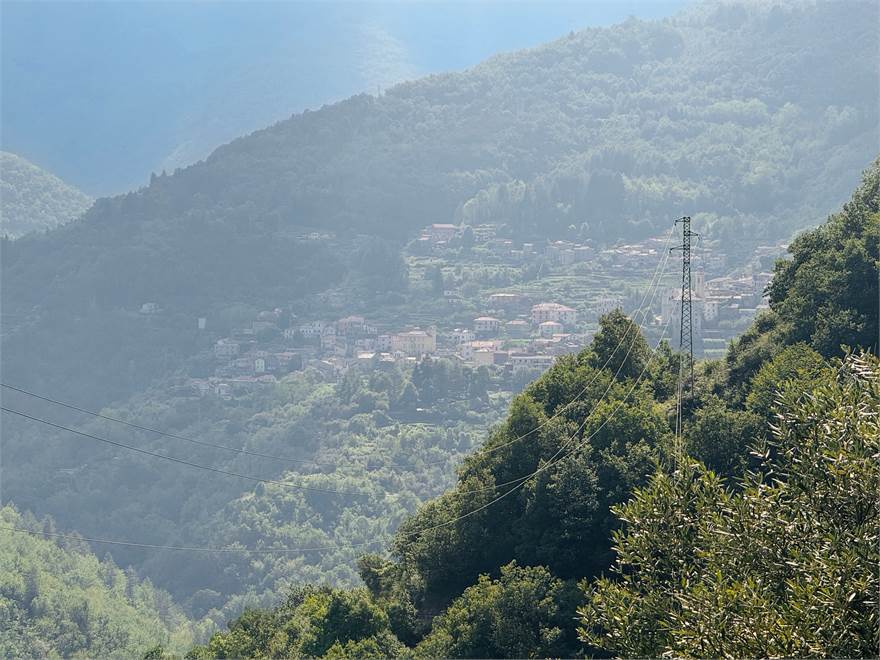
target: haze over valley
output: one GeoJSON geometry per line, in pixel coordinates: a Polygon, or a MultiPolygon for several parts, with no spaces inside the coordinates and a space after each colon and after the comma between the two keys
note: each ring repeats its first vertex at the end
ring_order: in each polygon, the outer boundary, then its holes
{"type": "Polygon", "coordinates": [[[2,189],[0,555],[0,655],[11,657],[447,657],[872,656],[877,644],[880,365],[877,360],[880,133],[876,2],[559,3],[332,3],[4,4],[2,189]],[[47,45],[61,22],[70,31],[47,45]]]}

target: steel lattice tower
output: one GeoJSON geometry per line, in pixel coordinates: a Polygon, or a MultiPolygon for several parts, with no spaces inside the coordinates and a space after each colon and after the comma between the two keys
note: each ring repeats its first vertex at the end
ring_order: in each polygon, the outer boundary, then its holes
{"type": "Polygon", "coordinates": [[[691,260],[691,239],[695,234],[691,230],[691,220],[690,216],[685,216],[675,222],[683,224],[682,243],[677,249],[682,250],[682,273],[681,296],[680,329],[680,352],[687,356],[689,373],[688,382],[691,391],[693,391],[694,377],[693,334],[691,260]]]}
{"type": "Polygon", "coordinates": [[[692,280],[691,275],[691,238],[698,235],[691,231],[691,219],[688,215],[675,221],[675,225],[682,224],[683,229],[681,245],[673,248],[682,252],[682,271],[680,321],[680,363],[678,391],[676,431],[676,459],[679,464],[683,453],[681,437],[682,431],[683,403],[686,391],[693,395],[694,385],[693,324],[692,280]]]}

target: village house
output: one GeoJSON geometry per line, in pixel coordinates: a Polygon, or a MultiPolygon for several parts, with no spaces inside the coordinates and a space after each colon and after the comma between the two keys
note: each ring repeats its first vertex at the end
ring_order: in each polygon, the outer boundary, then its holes
{"type": "Polygon", "coordinates": [[[341,319],[336,322],[336,330],[338,334],[346,336],[357,335],[366,333],[367,324],[364,318],[360,316],[356,316],[352,315],[341,319]]]}
{"type": "Polygon", "coordinates": [[[361,337],[355,340],[354,345],[356,350],[361,351],[375,351],[377,347],[377,343],[376,338],[367,336],[368,337],[361,337]]]}
{"type": "Polygon", "coordinates": [[[302,336],[306,338],[310,338],[320,336],[326,325],[323,321],[313,321],[299,325],[299,331],[302,336]]]}
{"type": "Polygon", "coordinates": [[[476,243],[484,243],[494,238],[496,234],[496,225],[475,225],[471,227],[476,243]]]}
{"type": "Polygon", "coordinates": [[[473,351],[470,360],[475,367],[486,366],[492,366],[495,362],[495,351],[483,348],[473,351]]]}
{"type": "Polygon", "coordinates": [[[467,342],[472,341],[477,338],[475,334],[472,330],[465,328],[454,328],[450,334],[450,337],[453,342],[457,344],[461,344],[467,342]]]}
{"type": "Polygon", "coordinates": [[[543,337],[532,339],[528,347],[528,351],[533,354],[540,355],[550,355],[557,356],[577,352],[584,346],[579,335],[575,335],[562,333],[558,333],[548,337],[543,337]]]}
{"type": "Polygon", "coordinates": [[[238,355],[240,350],[240,343],[224,338],[217,341],[214,346],[214,353],[217,358],[222,359],[227,359],[232,358],[238,355]]]}
{"type": "Polygon", "coordinates": [[[507,322],[505,325],[505,334],[511,338],[524,338],[529,335],[530,327],[526,321],[521,319],[515,319],[507,322]]]}
{"type": "Polygon", "coordinates": [[[392,352],[400,352],[411,357],[418,357],[432,354],[436,352],[436,330],[433,326],[425,330],[416,328],[412,330],[391,335],[391,346],[392,352]]]}
{"type": "Polygon", "coordinates": [[[533,306],[531,310],[531,320],[534,325],[538,325],[546,321],[554,321],[568,326],[573,325],[577,322],[577,313],[574,309],[558,303],[540,303],[533,306]]]}
{"type": "Polygon", "coordinates": [[[508,361],[515,373],[524,370],[545,370],[551,367],[555,361],[555,357],[550,355],[534,355],[515,353],[509,353],[508,361]]]}
{"type": "Polygon", "coordinates": [[[392,339],[391,335],[387,334],[381,334],[377,336],[376,343],[376,350],[380,352],[390,352],[392,349],[392,339]]]}
{"type": "Polygon", "coordinates": [[[484,350],[493,353],[499,350],[502,342],[498,340],[476,340],[464,343],[460,347],[460,355],[462,359],[469,362],[473,360],[474,354],[478,351],[484,350]]]}
{"type": "MultiPolygon", "coordinates": [[[[681,290],[677,289],[671,289],[663,299],[661,303],[661,312],[664,323],[671,318],[670,327],[676,328],[680,325],[681,309],[681,290]]],[[[692,328],[694,336],[698,337],[702,336],[703,326],[703,321],[705,320],[704,303],[704,299],[699,295],[693,292],[691,296],[692,310],[692,328]]]]}
{"type": "Polygon", "coordinates": [[[601,296],[593,301],[590,310],[596,317],[602,316],[622,307],[622,298],[615,296],[601,296]]]}
{"type": "Polygon", "coordinates": [[[321,349],[325,351],[333,350],[336,346],[337,334],[335,326],[331,325],[326,325],[321,332],[321,349]]]}
{"type": "Polygon", "coordinates": [[[278,371],[282,373],[288,373],[302,369],[303,363],[303,354],[297,351],[282,351],[274,354],[273,356],[276,363],[278,371]]]}
{"type": "Polygon", "coordinates": [[[456,236],[460,230],[459,226],[451,224],[433,224],[426,227],[423,231],[422,235],[433,243],[443,242],[447,242],[456,236]]]}
{"type": "Polygon", "coordinates": [[[538,327],[540,336],[545,337],[551,337],[555,334],[561,334],[564,328],[562,324],[556,321],[545,321],[540,323],[538,327]]]}
{"type": "Polygon", "coordinates": [[[485,316],[474,318],[473,325],[475,333],[479,336],[491,336],[497,334],[501,326],[501,321],[497,318],[485,316]]]}

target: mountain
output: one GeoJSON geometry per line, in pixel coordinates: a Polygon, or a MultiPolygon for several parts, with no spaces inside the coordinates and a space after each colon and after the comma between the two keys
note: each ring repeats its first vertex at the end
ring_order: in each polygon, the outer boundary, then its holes
{"type": "Polygon", "coordinates": [[[7,152],[0,152],[0,233],[15,239],[27,233],[53,228],[77,218],[91,206],[93,200],[83,193],[21,157],[7,152]]]}
{"type": "Polygon", "coordinates": [[[0,580],[0,653],[5,657],[138,657],[157,645],[180,651],[191,645],[199,632],[167,594],[153,587],[149,581],[139,579],[131,570],[124,571],[107,559],[101,560],[92,553],[87,543],[72,535],[62,538],[53,537],[55,526],[51,519],[40,521],[9,506],[0,508],[0,558],[4,567],[0,580]]]}
{"type": "Polygon", "coordinates": [[[457,486],[423,505],[398,528],[389,558],[367,553],[357,564],[366,589],[336,590],[297,586],[277,608],[249,611],[190,654],[196,658],[269,655],[440,657],[518,657],[803,656],[865,657],[873,653],[880,628],[876,612],[880,469],[876,459],[880,446],[880,363],[877,358],[880,225],[880,159],[842,210],[791,244],[792,257],[778,261],[770,308],[732,348],[725,359],[699,362],[693,393],[683,401],[683,450],[674,441],[679,357],[664,344],[650,349],[635,324],[618,311],[604,316],[592,346],[555,364],[513,401],[507,418],[460,467],[457,486]],[[858,337],[850,326],[822,320],[855,319],[858,337]],[[820,283],[813,306],[800,303],[820,283]],[[742,370],[744,355],[751,355],[750,370],[742,370]],[[835,283],[834,302],[824,297],[835,283]]]}
{"type": "MultiPolygon", "coordinates": [[[[458,221],[496,223],[503,233],[540,240],[576,235],[605,244],[652,235],[677,215],[689,213],[707,240],[718,240],[733,262],[760,242],[783,239],[818,220],[846,197],[877,145],[877,78],[868,54],[877,48],[875,2],[820,3],[702,5],[660,22],[629,20],[613,27],[580,31],[541,47],[496,57],[465,72],[432,76],[390,88],[379,97],[360,96],[296,116],[219,148],[205,161],[169,175],[155,176],[148,187],[122,196],[99,200],[81,221],[53,233],[3,246],[3,293],[10,319],[4,328],[6,372],[22,382],[88,380],[79,391],[132,393],[193,350],[195,320],[238,304],[275,306],[299,301],[358,276],[360,246],[383,242],[377,253],[392,255],[426,223],[458,221]],[[143,332],[130,315],[150,301],[167,311],[168,324],[143,332]],[[335,244],[306,239],[316,229],[337,234],[335,244]],[[41,350],[48,345],[59,347],[44,370],[41,350]],[[54,341],[57,327],[75,352],[54,341]]],[[[394,260],[370,258],[370,264],[389,264],[387,291],[399,289],[394,260]]]]}
{"type": "Polygon", "coordinates": [[[219,144],[297,113],[362,92],[374,94],[398,82],[433,72],[468,67],[495,53],[534,46],[578,27],[616,23],[631,14],[646,18],[663,17],[684,4],[682,0],[574,3],[555,0],[514,4],[442,2],[372,2],[217,3],[167,4],[150,2],[77,4],[13,3],[6,5],[2,27],[4,148],[24,154],[93,195],[115,194],[143,184],[153,172],[185,166],[207,156],[219,144]],[[81,39],[82,33],[100,30],[101,39],[81,39]],[[60,89],[65,101],[56,102],[60,89]]]}

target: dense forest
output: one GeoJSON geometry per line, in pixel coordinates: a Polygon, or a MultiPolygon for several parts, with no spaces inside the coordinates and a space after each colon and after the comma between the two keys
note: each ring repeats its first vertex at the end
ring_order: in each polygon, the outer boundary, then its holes
{"type": "Polygon", "coordinates": [[[217,149],[207,160],[175,173],[158,175],[142,190],[97,202],[82,220],[52,233],[3,245],[4,352],[13,357],[4,368],[18,379],[69,387],[75,373],[102,404],[142,389],[163,372],[159,346],[174,360],[192,351],[191,323],[223,305],[293,301],[337,283],[357,269],[348,252],[301,240],[314,227],[356,241],[359,235],[380,235],[395,250],[429,222],[492,220],[514,232],[546,239],[575,233],[607,243],[652,234],[672,217],[693,211],[708,237],[723,237],[729,255],[747,252],[756,241],[788,237],[793,230],[814,224],[843,201],[876,147],[878,81],[867,52],[873,52],[878,7],[872,2],[851,2],[843,12],[833,3],[708,4],[688,9],[672,19],[650,22],[631,20],[610,28],[584,30],[541,47],[496,57],[465,72],[436,75],[390,88],[380,97],[360,96],[296,116],[217,149]],[[125,314],[153,301],[169,312],[167,324],[144,333],[125,314]]]}
{"type": "MultiPolygon", "coordinates": [[[[288,493],[270,484],[261,484],[203,525],[199,545],[242,550],[221,562],[235,589],[250,580],[269,586],[272,571],[295,579],[263,594],[281,604],[261,609],[254,591],[225,610],[247,609],[187,657],[365,656],[496,657],[599,655],[792,655],[865,656],[877,645],[878,533],[880,366],[877,359],[880,228],[880,162],[874,164],[845,208],[792,243],[790,257],[777,263],[770,308],[720,359],[698,362],[695,390],[685,409],[684,459],[676,461],[673,427],[679,357],[665,342],[649,347],[632,321],[618,311],[605,316],[590,348],[559,362],[513,400],[507,417],[461,465],[455,486],[407,516],[404,505],[383,530],[396,530],[387,556],[370,547],[380,533],[367,510],[336,508],[319,493],[288,493]],[[295,542],[299,548],[329,543],[334,548],[311,570],[298,552],[284,560],[266,562],[274,549],[282,558],[295,542]],[[360,556],[356,565],[363,586],[348,588],[344,572],[333,586],[334,563],[345,562],[347,551],[360,556]],[[342,517],[341,533],[308,532],[309,513],[342,517]],[[221,538],[237,529],[252,530],[225,547],[221,538]],[[270,551],[266,556],[249,553],[247,547],[270,551]]],[[[334,387],[299,381],[319,401],[373,412],[353,415],[343,434],[365,433],[345,451],[374,451],[367,438],[382,439],[372,424],[411,405],[413,385],[382,402],[379,384],[355,373],[334,387]]],[[[438,389],[440,371],[409,374],[438,406],[469,385],[449,372],[441,377],[452,389],[438,389]]],[[[314,486],[335,486],[383,500],[374,480],[318,473],[307,479],[314,486]]],[[[166,620],[143,650],[161,658],[174,649],[166,620]]],[[[200,575],[196,565],[149,551],[192,581],[200,575]]],[[[425,465],[457,446],[448,432],[434,452],[416,449],[425,465]]],[[[205,590],[189,601],[190,611],[221,602],[205,590]]],[[[403,463],[414,438],[411,430],[393,458],[403,463]]],[[[273,448],[266,434],[254,433],[254,450],[273,448]]],[[[26,589],[15,587],[9,597],[21,609],[26,589]]],[[[82,630],[96,625],[91,618],[70,614],[82,630]]],[[[13,523],[41,530],[7,509],[13,523]]],[[[317,416],[315,410],[291,421],[298,426],[317,416]]],[[[195,629],[202,630],[224,612],[217,610],[195,629]]],[[[171,502],[180,496],[158,481],[171,502]]],[[[412,504],[424,496],[416,484],[412,504]]]]}
{"type": "Polygon", "coordinates": [[[131,569],[121,570],[109,559],[102,560],[94,555],[86,542],[58,531],[53,519],[36,520],[31,514],[20,514],[11,506],[0,509],[0,603],[0,651],[6,657],[26,658],[51,657],[134,657],[157,645],[170,650],[182,651],[202,634],[167,594],[138,578],[131,569]],[[59,532],[62,538],[52,537],[59,532]],[[11,529],[24,530],[13,533],[11,529]]]}
{"type": "Polygon", "coordinates": [[[7,152],[0,152],[0,234],[14,239],[31,232],[50,229],[74,220],[90,207],[93,200],[86,195],[21,157],[7,152]]]}
{"type": "Polygon", "coordinates": [[[677,356],[664,346],[648,348],[635,325],[617,312],[606,316],[592,347],[549,370],[513,401],[508,418],[462,466],[456,487],[424,505],[398,528],[390,559],[367,553],[358,562],[365,587],[354,591],[298,586],[277,609],[248,611],[188,657],[414,655],[420,657],[571,657],[585,653],[628,657],[691,656],[801,656],[864,657],[874,653],[880,628],[877,611],[880,516],[876,495],[880,482],[880,363],[877,358],[880,227],[880,161],[842,211],[794,242],[791,258],[778,262],[770,308],[721,360],[700,362],[696,386],[685,413],[685,459],[675,460],[672,425],[677,356]],[[612,348],[627,336],[632,350],[615,360],[612,348]],[[524,431],[536,428],[540,431],[521,442],[524,431]],[[809,309],[798,298],[816,296],[809,309]]]}
{"type": "MultiPolygon", "coordinates": [[[[876,31],[877,4],[854,1],[843,11],[833,3],[705,3],[667,20],[584,30],[535,49],[497,56],[467,71],[430,77],[300,114],[228,144],[191,168],[158,174],[141,190],[101,200],[64,226],[0,241],[3,475],[0,552],[14,566],[0,578],[0,656],[254,657],[860,656],[878,645],[878,492],[880,175],[877,145],[876,31]],[[201,393],[221,368],[216,346],[239,331],[285,339],[301,322],[359,314],[394,329],[436,323],[449,310],[445,290],[453,285],[472,297],[455,315],[469,323],[490,291],[540,284],[543,262],[508,268],[477,249],[464,267],[413,254],[413,240],[428,222],[493,223],[500,241],[582,240],[597,248],[658,236],[684,212],[735,270],[767,244],[790,240],[784,260],[764,251],[769,309],[737,318],[748,330],[696,366],[694,387],[683,407],[683,435],[676,437],[676,390],[683,363],[670,327],[618,310],[595,314],[577,352],[559,356],[546,372],[476,367],[457,356],[393,361],[348,356],[345,371],[325,360],[201,393]]],[[[628,310],[648,287],[637,276],[619,298],[628,310]]],[[[584,263],[565,276],[595,292],[584,263]]],[[[302,349],[309,341],[297,329],[288,342],[302,349]]]]}
{"type": "MultiPolygon", "coordinates": [[[[256,598],[265,599],[292,582],[317,581],[346,585],[356,584],[355,560],[364,549],[382,550],[405,515],[450,484],[455,465],[478,443],[487,426],[500,417],[507,399],[486,396],[487,374],[440,360],[408,372],[351,370],[339,384],[312,369],[291,374],[274,387],[229,401],[169,395],[162,390],[149,390],[118,409],[104,409],[105,416],[175,433],[171,438],[72,413],[66,421],[85,433],[198,464],[258,477],[258,483],[141,455],[120,456],[117,449],[67,432],[43,433],[35,446],[33,425],[8,425],[4,440],[4,460],[20,467],[3,476],[5,490],[22,509],[45,511],[85,535],[136,538],[159,544],[220,547],[227,550],[221,565],[214,556],[127,548],[109,548],[120,565],[135,565],[199,616],[207,614],[222,623],[224,605],[234,609],[256,598]],[[270,549],[339,545],[334,552],[274,555],[270,549]],[[112,491],[115,505],[108,511],[100,503],[112,491]],[[183,442],[182,438],[207,439],[210,445],[183,442]],[[252,556],[245,549],[257,545],[263,554],[252,556]]],[[[3,402],[12,408],[41,414],[36,401],[4,388],[3,402]]],[[[63,419],[57,410],[51,419],[63,419]]]]}

